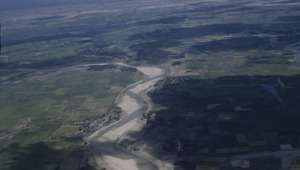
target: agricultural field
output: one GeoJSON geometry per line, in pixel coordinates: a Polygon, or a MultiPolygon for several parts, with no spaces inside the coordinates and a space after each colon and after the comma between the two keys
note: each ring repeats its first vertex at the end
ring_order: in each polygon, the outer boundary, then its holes
{"type": "MultiPolygon", "coordinates": [[[[127,86],[146,78],[143,74],[135,69],[121,66],[113,63],[124,63],[135,67],[142,66],[162,67],[169,72],[148,94],[152,101],[152,110],[141,118],[145,125],[138,134],[127,135],[128,139],[117,139],[122,143],[136,152],[143,146],[148,146],[147,150],[152,157],[159,160],[172,160],[176,170],[187,169],[241,169],[230,164],[243,154],[246,158],[251,153],[278,152],[282,151],[281,145],[292,146],[291,152],[300,148],[299,126],[300,51],[300,3],[295,0],[278,0],[274,1],[262,0],[229,1],[217,0],[176,0],[172,1],[160,0],[92,1],[71,3],[67,1],[38,4],[33,8],[22,2],[23,6],[5,6],[6,0],[1,3],[0,20],[1,28],[0,83],[0,169],[98,169],[92,153],[84,139],[93,132],[122,118],[120,108],[116,107],[115,102],[127,86]],[[125,143],[131,140],[140,142],[125,143]]],[[[252,169],[278,169],[286,167],[297,169],[300,164],[296,161],[283,161],[286,157],[273,157],[245,159],[252,169]]],[[[120,147],[130,153],[132,150],[120,147]]]]}
{"type": "MultiPolygon", "coordinates": [[[[225,162],[238,155],[246,155],[250,153],[259,153],[280,151],[280,145],[289,144],[294,148],[299,148],[299,133],[297,129],[299,117],[299,51],[299,22],[294,18],[299,18],[299,8],[282,5],[265,6],[257,2],[251,5],[241,3],[226,5],[215,6],[208,9],[199,8],[178,12],[192,18],[191,14],[198,17],[188,23],[199,23],[194,26],[189,26],[148,34],[148,38],[157,40],[159,44],[168,45],[168,51],[177,51],[179,58],[172,60],[171,68],[175,76],[166,78],[157,84],[156,88],[150,95],[155,105],[150,119],[144,128],[143,139],[148,146],[152,146],[153,152],[159,159],[175,158],[175,169],[238,169],[225,162]],[[169,39],[176,39],[179,44],[170,46],[169,39]],[[205,12],[205,20],[201,17],[205,12]],[[186,72],[179,72],[184,68],[186,72]]],[[[249,159],[251,169],[270,169],[289,168],[296,165],[281,163],[288,155],[278,158],[249,159]]]]}
{"type": "Polygon", "coordinates": [[[299,100],[299,75],[295,76],[267,77],[256,77],[256,80],[248,76],[230,76],[213,79],[205,79],[197,80],[193,79],[175,82],[170,78],[162,81],[163,86],[159,86],[150,95],[156,106],[153,111],[155,119],[149,121],[144,130],[144,138],[151,146],[156,146],[159,140],[162,146],[157,148],[157,156],[170,155],[175,155],[178,159],[177,163],[178,167],[193,169],[199,166],[204,166],[218,167],[221,163],[234,156],[247,153],[273,151],[280,150],[280,144],[290,144],[295,148],[300,148],[299,143],[300,139],[298,135],[299,107],[297,104],[299,100]],[[279,78],[287,83],[291,87],[280,87],[277,81],[279,78]]]}
{"type": "Polygon", "coordinates": [[[65,169],[78,169],[83,152],[80,148],[83,144],[83,137],[89,134],[88,129],[82,127],[88,126],[90,122],[105,116],[109,109],[113,108],[115,99],[125,86],[142,78],[141,74],[135,71],[121,68],[116,66],[111,68],[100,66],[89,67],[77,66],[79,67],[60,68],[49,70],[41,70],[37,72],[31,71],[11,74],[3,76],[1,80],[1,94],[0,98],[1,124],[1,155],[0,159],[1,167],[9,169],[27,169],[53,167],[65,169]],[[35,164],[36,161],[40,161],[39,165],[35,164]]]}

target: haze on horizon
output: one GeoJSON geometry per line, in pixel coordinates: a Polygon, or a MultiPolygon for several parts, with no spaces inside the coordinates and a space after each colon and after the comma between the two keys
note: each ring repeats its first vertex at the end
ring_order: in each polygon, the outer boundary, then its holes
{"type": "MultiPolygon", "coordinates": [[[[85,1],[77,0],[21,0],[23,1],[17,0],[1,0],[0,3],[0,10],[5,11],[16,10],[25,9],[38,8],[56,6],[60,6],[74,4],[85,4],[97,2],[97,0],[83,0],[85,1]]],[[[102,1],[104,0],[100,0],[102,1]]]]}

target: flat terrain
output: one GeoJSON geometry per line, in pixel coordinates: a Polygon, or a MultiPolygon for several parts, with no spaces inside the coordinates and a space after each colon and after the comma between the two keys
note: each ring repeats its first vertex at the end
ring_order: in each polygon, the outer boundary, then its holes
{"type": "MultiPolygon", "coordinates": [[[[173,1],[157,0],[95,1],[91,0],[84,3],[77,1],[72,4],[67,1],[46,3],[36,2],[34,9],[28,4],[13,6],[6,1],[1,2],[0,20],[1,24],[0,87],[0,167],[4,169],[105,169],[106,163],[101,164],[101,157],[92,148],[87,139],[95,132],[121,121],[141,105],[136,102],[123,92],[132,84],[141,83],[131,91],[146,101],[145,111],[137,119],[140,126],[132,133],[120,133],[117,140],[111,140],[109,145],[115,147],[118,152],[125,151],[130,155],[149,160],[159,169],[241,169],[240,165],[234,168],[231,163],[237,158],[250,162],[250,169],[262,169],[299,168],[298,156],[290,157],[285,155],[279,146],[289,146],[290,152],[296,152],[300,144],[299,132],[300,44],[300,3],[295,0],[248,0],[242,1],[228,0],[177,0],[173,1]],[[140,82],[148,77],[156,76],[161,68],[169,70],[168,75],[159,81],[148,94],[142,90],[150,89],[154,82],[145,85],[140,82]],[[252,157],[266,152],[281,157],[252,157]],[[160,166],[167,162],[174,164],[174,168],[160,166]],[[108,65],[104,63],[120,63],[108,65]]],[[[110,157],[111,162],[117,159],[110,157]]]]}
{"type": "MultiPolygon", "coordinates": [[[[10,74],[1,86],[1,140],[3,151],[2,149],[1,160],[8,160],[18,169],[18,166],[23,167],[23,163],[15,166],[13,162],[20,162],[28,159],[34,162],[39,159],[39,155],[28,158],[26,152],[33,152],[30,147],[40,149],[41,146],[36,146],[37,142],[43,142],[42,146],[54,148],[54,154],[50,154],[48,159],[53,158],[49,163],[62,168],[68,168],[67,162],[75,162],[80,160],[81,154],[78,148],[83,142],[81,137],[88,133],[98,126],[90,123],[102,117],[103,119],[112,107],[115,99],[124,87],[141,77],[140,73],[129,71],[125,71],[120,68],[106,68],[100,71],[78,66],[78,67],[33,72],[19,72],[14,75],[10,74]]],[[[100,125],[108,124],[111,120],[98,121],[100,125]]],[[[34,165],[25,163],[29,168],[34,165]]],[[[68,167],[73,170],[74,166],[68,167]]],[[[6,167],[8,163],[1,166],[6,167]]]]}

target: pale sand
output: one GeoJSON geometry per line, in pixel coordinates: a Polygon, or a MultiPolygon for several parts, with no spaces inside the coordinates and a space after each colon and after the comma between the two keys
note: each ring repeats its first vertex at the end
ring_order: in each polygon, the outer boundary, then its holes
{"type": "Polygon", "coordinates": [[[114,157],[105,155],[101,158],[104,159],[104,160],[112,170],[139,170],[138,165],[137,167],[137,162],[135,160],[131,159],[127,159],[127,160],[114,157]]]}
{"type": "Polygon", "coordinates": [[[150,77],[153,77],[159,75],[163,73],[163,70],[159,68],[151,67],[136,67],[137,70],[150,77]]]}
{"type": "MultiPolygon", "coordinates": [[[[139,118],[136,118],[122,126],[111,130],[106,133],[97,139],[98,142],[112,142],[125,135],[130,131],[136,131],[140,130],[143,125],[139,118]]],[[[122,159],[114,157],[107,155],[101,155],[100,159],[103,164],[107,169],[118,170],[140,170],[137,164],[137,160],[131,159],[122,159]]],[[[140,107],[133,97],[132,99],[129,95],[125,94],[117,105],[121,108],[126,117],[139,109],[140,107]]],[[[142,91],[148,90],[160,79],[158,78],[148,82],[138,85],[132,89],[130,91],[137,95],[137,94],[142,93],[140,94],[145,97],[148,95],[143,95],[142,91]]],[[[143,73],[151,78],[152,77],[157,76],[163,73],[162,69],[150,67],[133,67],[143,73]]],[[[126,64],[120,63],[116,63],[119,65],[128,67],[132,67],[132,66],[126,64]]],[[[91,64],[94,65],[105,65],[104,63],[102,64],[91,64]]],[[[146,100],[149,100],[148,96],[146,100]]],[[[90,65],[84,65],[87,66],[92,66],[90,65]]],[[[136,84],[140,82],[134,83],[136,84]]]]}
{"type": "MultiPolygon", "coordinates": [[[[163,74],[163,70],[158,68],[150,67],[136,67],[137,69],[138,70],[144,74],[150,77],[150,78],[153,77],[163,74]]],[[[130,90],[132,92],[136,94],[137,94],[145,90],[150,88],[153,85],[160,79],[158,78],[156,79],[155,79],[145,83],[137,85],[136,87],[130,90]]]]}
{"type": "Polygon", "coordinates": [[[108,65],[112,65],[109,63],[99,63],[95,64],[91,64],[81,65],[85,67],[94,66],[99,66],[108,65]]]}
{"type": "Polygon", "coordinates": [[[138,85],[134,88],[130,90],[132,92],[136,94],[142,91],[146,90],[156,83],[159,79],[159,78],[152,80],[143,84],[140,84],[138,85]]]}
{"type": "Polygon", "coordinates": [[[122,126],[115,129],[111,130],[103,135],[99,138],[96,140],[100,142],[114,141],[116,140],[130,130],[132,130],[136,126],[138,125],[137,118],[133,120],[122,126]]]}
{"type": "Polygon", "coordinates": [[[115,64],[127,67],[134,67],[129,65],[128,64],[122,63],[115,63],[115,64]]]}
{"type": "Polygon", "coordinates": [[[122,108],[122,110],[125,114],[127,116],[136,111],[140,108],[140,107],[136,101],[132,98],[126,94],[122,97],[122,98],[120,103],[117,106],[121,108],[122,108]]]}

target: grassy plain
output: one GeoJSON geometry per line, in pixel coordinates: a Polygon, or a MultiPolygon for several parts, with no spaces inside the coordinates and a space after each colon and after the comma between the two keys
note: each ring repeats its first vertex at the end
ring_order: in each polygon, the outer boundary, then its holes
{"type": "Polygon", "coordinates": [[[174,83],[162,82],[162,88],[151,95],[155,104],[153,111],[158,115],[158,121],[143,136],[144,142],[153,148],[153,156],[160,159],[169,154],[176,155],[176,169],[216,169],[226,158],[243,153],[278,149],[279,143],[290,143],[295,147],[299,147],[298,128],[297,124],[299,108],[299,58],[295,53],[299,52],[299,45],[292,45],[300,41],[299,2],[289,0],[272,2],[268,1],[213,1],[183,0],[169,1],[162,0],[144,1],[128,1],[112,1],[93,4],[69,5],[68,8],[60,7],[18,11],[2,13],[2,37],[3,47],[0,59],[0,126],[1,142],[0,167],[7,169],[59,169],[77,169],[83,152],[79,150],[83,136],[75,133],[85,125],[86,121],[93,120],[106,113],[123,87],[140,79],[141,75],[135,71],[111,67],[82,67],[78,65],[109,62],[124,62],[136,65],[161,65],[170,69],[174,83]],[[256,83],[272,85],[284,101],[282,103],[261,86],[248,86],[256,83]],[[219,88],[200,88],[207,86],[227,85],[242,84],[246,86],[219,88]],[[277,78],[281,80],[288,88],[281,88],[277,78]],[[253,79],[247,75],[253,75],[257,78],[266,80],[253,79]],[[41,155],[41,150],[48,154],[41,155]],[[209,105],[216,108],[207,109],[209,105]]]}
{"type": "Polygon", "coordinates": [[[104,69],[100,71],[92,70],[87,67],[68,67],[51,70],[45,70],[37,72],[24,72],[8,75],[2,78],[1,84],[0,109],[1,113],[0,120],[1,137],[8,135],[6,138],[1,138],[1,142],[2,153],[0,159],[1,167],[5,169],[18,169],[22,167],[26,169],[37,169],[47,167],[58,167],[64,169],[77,169],[83,152],[78,148],[83,144],[82,138],[87,134],[82,133],[78,133],[80,128],[87,122],[84,121],[96,119],[102,116],[113,106],[115,98],[125,86],[138,80],[142,77],[139,73],[116,67],[112,69],[104,69]],[[40,165],[32,163],[26,163],[28,160],[33,162],[41,160],[40,165]],[[39,152],[46,153],[47,158],[41,156],[39,152]],[[25,163],[29,167],[24,167],[25,163]]]}
{"type": "MultiPolygon", "coordinates": [[[[287,77],[279,77],[283,80],[294,86],[290,88],[281,88],[277,86],[276,89],[285,102],[279,102],[272,94],[262,87],[251,85],[256,84],[268,84],[277,83],[272,78],[268,80],[254,80],[247,76],[230,76],[213,79],[189,80],[176,84],[170,84],[166,83],[161,89],[154,91],[151,95],[153,102],[159,104],[153,112],[159,117],[148,125],[144,135],[144,140],[154,147],[159,139],[162,146],[159,151],[154,152],[159,153],[172,154],[184,159],[177,161],[178,166],[190,169],[194,169],[198,166],[217,166],[232,156],[252,152],[259,152],[280,150],[279,144],[290,143],[294,148],[299,148],[299,144],[300,138],[296,136],[299,132],[297,129],[299,108],[296,104],[299,100],[298,87],[299,89],[299,75],[287,77]]],[[[254,168],[256,163],[251,161],[254,168]]],[[[268,76],[258,78],[269,78],[268,76]]]]}

